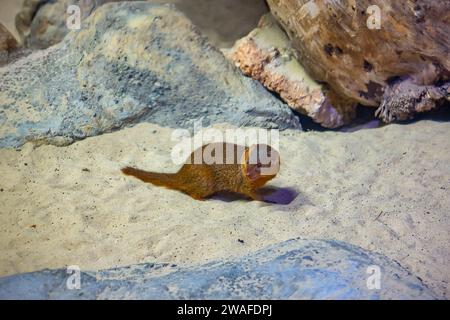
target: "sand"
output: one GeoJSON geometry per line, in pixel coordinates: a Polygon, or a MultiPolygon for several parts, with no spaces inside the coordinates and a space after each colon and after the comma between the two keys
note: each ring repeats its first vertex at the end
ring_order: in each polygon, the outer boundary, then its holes
{"type": "Polygon", "coordinates": [[[118,168],[131,164],[148,170],[172,172],[179,168],[171,160],[170,152],[175,143],[171,139],[171,129],[145,124],[81,141],[66,147],[24,145],[22,150],[0,149],[0,229],[0,276],[77,264],[84,270],[94,270],[145,262],[167,262],[185,265],[191,265],[228,257],[237,257],[275,243],[297,237],[308,239],[336,239],[378,252],[396,260],[430,286],[437,294],[449,296],[450,228],[450,141],[448,137],[450,123],[421,121],[408,125],[394,125],[350,133],[285,131],[280,135],[281,173],[269,184],[274,187],[296,189],[299,195],[288,205],[268,204],[239,199],[196,201],[178,192],[156,187],[122,175],[118,168]]]}

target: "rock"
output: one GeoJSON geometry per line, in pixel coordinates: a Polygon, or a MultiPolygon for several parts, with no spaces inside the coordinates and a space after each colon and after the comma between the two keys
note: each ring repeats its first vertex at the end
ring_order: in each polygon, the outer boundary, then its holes
{"type": "Polygon", "coordinates": [[[179,267],[167,264],[144,264],[95,272],[81,272],[80,290],[68,290],[66,284],[69,276],[66,270],[49,270],[0,278],[0,299],[193,299],[197,300],[214,299],[437,299],[436,295],[423,284],[420,279],[412,275],[398,264],[381,255],[372,253],[342,242],[317,240],[301,240],[297,239],[280,243],[247,256],[229,261],[220,261],[192,267],[179,267]],[[379,288],[376,281],[369,278],[379,271],[380,277],[379,288]]]}
{"type": "Polygon", "coordinates": [[[17,49],[18,45],[17,41],[12,35],[6,27],[4,27],[0,22],[0,66],[7,63],[10,54],[13,50],[17,49]]]}
{"type": "Polygon", "coordinates": [[[295,52],[292,48],[289,39],[281,29],[269,13],[261,19],[259,26],[248,35],[238,41],[232,49],[226,52],[227,57],[246,75],[260,82],[268,89],[275,92],[294,110],[310,117],[314,121],[328,128],[336,128],[349,123],[355,115],[356,105],[349,101],[340,101],[332,94],[328,95],[326,88],[314,81],[297,60],[295,52]]]}
{"type": "Polygon", "coordinates": [[[19,42],[20,37],[15,27],[15,20],[16,14],[20,11],[23,1],[11,0],[1,0],[0,20],[2,24],[6,27],[15,39],[19,42]]]}
{"type": "Polygon", "coordinates": [[[77,5],[80,9],[81,21],[85,20],[95,9],[107,2],[113,2],[119,0],[59,0],[55,1],[41,0],[25,0],[22,5],[22,10],[16,15],[16,27],[26,47],[37,49],[42,49],[47,48],[61,41],[70,30],[66,25],[68,17],[67,10],[70,5],[77,5]]]}
{"type": "MultiPolygon", "coordinates": [[[[208,38],[213,44],[220,48],[232,46],[235,40],[245,35],[256,25],[260,16],[268,11],[264,0],[248,0],[244,1],[238,0],[147,0],[147,2],[158,4],[172,3],[190,19],[208,38]]],[[[81,17],[83,21],[98,7],[107,2],[113,2],[119,0],[25,0],[16,19],[16,25],[26,45],[36,48],[46,48],[61,41],[70,30],[66,27],[67,7],[72,4],[78,5],[81,9],[81,17]]]]}
{"type": "Polygon", "coordinates": [[[145,2],[108,3],[100,7],[85,22],[86,28],[69,33],[62,42],[43,51],[37,51],[13,64],[0,69],[1,82],[0,87],[0,147],[17,147],[30,140],[46,143],[64,144],[139,122],[148,121],[166,126],[190,128],[195,120],[203,118],[203,125],[219,122],[227,122],[240,126],[254,126],[283,129],[300,127],[298,119],[287,106],[274,97],[256,82],[243,76],[217,51],[213,48],[185,16],[170,6],[153,5],[145,2]]]}
{"type": "Polygon", "coordinates": [[[386,123],[397,119],[389,114],[399,114],[399,120],[410,118],[416,113],[435,107],[442,96],[428,99],[425,110],[423,106],[402,108],[403,102],[414,99],[432,85],[439,91],[445,91],[438,83],[449,81],[450,63],[449,53],[450,47],[450,26],[449,22],[450,2],[437,0],[423,1],[415,1],[365,0],[361,1],[343,0],[330,2],[323,0],[268,0],[271,11],[286,31],[289,36],[302,64],[316,81],[327,83],[338,96],[348,98],[364,105],[383,108],[378,113],[386,123]],[[396,92],[397,80],[411,82],[416,86],[417,91],[405,92],[399,100],[392,97],[391,92],[396,92]]]}

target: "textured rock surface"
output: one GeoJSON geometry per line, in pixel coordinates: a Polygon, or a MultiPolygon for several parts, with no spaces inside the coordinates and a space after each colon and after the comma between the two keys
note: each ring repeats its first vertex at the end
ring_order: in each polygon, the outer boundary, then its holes
{"type": "Polygon", "coordinates": [[[62,42],[43,51],[37,51],[23,59],[0,69],[1,82],[0,87],[0,146],[18,146],[29,140],[63,144],[138,122],[149,121],[171,127],[191,127],[194,119],[204,118],[204,125],[214,122],[228,122],[238,125],[252,125],[269,128],[300,128],[298,120],[286,105],[275,98],[258,83],[241,75],[221,54],[212,47],[185,16],[169,6],[162,6],[141,2],[106,3],[86,20],[87,28],[71,32],[62,42]]]}
{"type": "Polygon", "coordinates": [[[312,118],[316,122],[327,128],[334,128],[339,127],[350,122],[355,115],[356,105],[350,101],[340,101],[332,94],[328,97],[327,90],[312,79],[297,60],[295,52],[292,48],[289,40],[270,14],[267,14],[261,20],[258,27],[245,37],[236,42],[233,48],[225,53],[228,58],[247,75],[260,82],[270,90],[276,92],[293,109],[312,118]]]}
{"type": "MultiPolygon", "coordinates": [[[[424,111],[423,107],[402,109],[401,106],[425,92],[426,88],[415,88],[419,90],[406,92],[398,99],[392,96],[389,89],[385,95],[385,89],[399,78],[411,79],[418,86],[434,85],[439,81],[448,81],[450,69],[450,22],[450,2],[438,0],[416,1],[364,0],[360,1],[348,0],[329,1],[325,0],[267,0],[272,12],[286,30],[298,52],[301,63],[316,80],[327,83],[338,95],[350,98],[365,105],[377,107],[384,102],[384,108],[393,109],[393,113],[401,114],[399,118],[389,116],[390,112],[379,112],[384,121],[389,121],[410,117],[416,112],[424,111]],[[380,9],[381,18],[379,29],[369,29],[368,25],[374,16],[373,5],[380,9]]],[[[436,99],[428,99],[435,108],[436,99]]]]}
{"type": "Polygon", "coordinates": [[[55,1],[43,0],[24,0],[21,10],[16,17],[16,27],[23,41],[25,46],[38,49],[43,49],[60,42],[70,30],[67,28],[66,23],[68,17],[67,8],[71,5],[76,5],[80,7],[81,20],[85,19],[97,8],[105,3],[117,1],[119,0],[59,0],[55,1]]]}
{"type": "Polygon", "coordinates": [[[149,262],[168,262],[180,265],[200,264],[232,257],[237,258],[282,241],[298,237],[310,239],[336,239],[382,254],[399,262],[440,296],[450,297],[450,232],[450,140],[448,136],[450,122],[421,121],[408,125],[391,125],[380,128],[349,133],[288,130],[280,132],[281,171],[268,185],[274,192],[272,198],[286,204],[269,204],[237,198],[213,198],[206,201],[195,201],[182,193],[151,185],[123,175],[119,168],[128,165],[160,172],[175,172],[180,168],[171,161],[171,153],[178,142],[172,140],[173,130],[148,123],[142,123],[130,128],[82,140],[65,147],[45,145],[36,148],[29,142],[19,150],[0,148],[0,276],[46,269],[58,269],[75,263],[83,270],[98,270],[149,262]]]}
{"type": "MultiPolygon", "coordinates": [[[[96,272],[81,273],[81,290],[68,290],[66,284],[68,277],[66,270],[45,271],[0,278],[0,299],[195,299],[378,299],[433,299],[438,298],[422,282],[399,265],[380,255],[374,254],[344,243],[333,241],[303,240],[291,240],[273,246],[251,255],[230,261],[216,262],[201,266],[184,268],[166,264],[145,264],[96,272]],[[367,269],[374,266],[380,267],[380,290],[367,288],[368,278],[373,272],[367,269]]],[[[368,281],[372,286],[374,282],[368,281]]]]}
{"type": "Polygon", "coordinates": [[[8,60],[11,51],[15,50],[18,46],[17,40],[13,37],[9,30],[0,23],[0,66],[6,63],[8,60]]]}

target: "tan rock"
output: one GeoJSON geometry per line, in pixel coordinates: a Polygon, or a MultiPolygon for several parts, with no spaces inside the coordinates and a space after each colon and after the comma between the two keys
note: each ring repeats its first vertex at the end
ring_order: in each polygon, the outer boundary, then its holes
{"type": "Polygon", "coordinates": [[[276,93],[294,110],[310,117],[316,122],[327,128],[336,128],[349,122],[354,115],[355,107],[354,103],[337,99],[334,94],[312,79],[297,60],[288,38],[269,13],[261,19],[259,26],[248,35],[238,41],[232,49],[224,52],[227,57],[246,75],[261,82],[265,87],[276,93]]]}
{"type": "Polygon", "coordinates": [[[117,0],[59,0],[55,1],[37,0],[24,0],[21,11],[16,15],[16,27],[25,45],[28,47],[36,49],[43,49],[60,42],[70,30],[66,25],[66,21],[68,17],[67,10],[70,5],[77,5],[80,9],[81,20],[84,21],[94,11],[105,3],[119,1],[117,0]]]}
{"type": "MultiPolygon", "coordinates": [[[[339,95],[368,106],[381,107],[379,113],[385,121],[410,118],[414,113],[423,111],[422,107],[401,108],[405,101],[412,101],[425,90],[427,86],[433,86],[442,81],[449,81],[450,67],[450,2],[438,0],[418,1],[409,0],[401,1],[379,0],[340,0],[336,1],[316,0],[268,0],[271,12],[286,31],[289,36],[302,64],[311,76],[318,81],[326,83],[339,95]],[[413,82],[419,89],[397,99],[392,93],[401,81],[413,82]]],[[[442,97],[445,88],[438,88],[442,97]]],[[[435,108],[435,100],[431,99],[431,105],[435,108]]]]}

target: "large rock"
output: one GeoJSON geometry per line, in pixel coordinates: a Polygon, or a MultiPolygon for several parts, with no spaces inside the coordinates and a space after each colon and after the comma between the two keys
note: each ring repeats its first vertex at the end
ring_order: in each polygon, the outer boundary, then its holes
{"type": "Polygon", "coordinates": [[[449,51],[450,47],[450,2],[438,0],[420,1],[363,0],[359,1],[349,0],[328,1],[324,0],[268,0],[271,11],[285,29],[298,53],[300,61],[312,77],[318,81],[327,83],[336,94],[368,106],[381,107],[378,113],[384,121],[404,120],[412,117],[415,113],[430,110],[450,95],[449,84],[441,87],[442,81],[449,81],[450,63],[449,51]]]}
{"type": "Polygon", "coordinates": [[[334,241],[306,240],[291,240],[270,247],[248,256],[228,261],[215,262],[195,267],[179,267],[167,264],[144,264],[96,272],[81,272],[80,290],[69,290],[66,285],[69,275],[66,270],[49,270],[0,278],[0,299],[196,299],[200,300],[211,299],[437,299],[436,295],[425,286],[420,279],[412,275],[398,264],[378,254],[371,253],[345,243],[334,241]],[[371,278],[375,272],[379,272],[379,282],[371,278]]]}
{"type": "Polygon", "coordinates": [[[13,50],[17,49],[18,45],[17,41],[9,31],[9,30],[0,23],[0,66],[8,62],[9,58],[9,56],[13,50]]]}
{"type": "Polygon", "coordinates": [[[193,120],[204,118],[203,125],[215,122],[229,122],[240,126],[244,125],[271,128],[301,128],[298,120],[286,105],[275,98],[256,82],[244,77],[217,51],[206,40],[185,16],[170,6],[162,6],[141,2],[106,3],[84,22],[85,28],[79,31],[73,31],[60,43],[43,51],[38,51],[15,63],[0,69],[1,84],[0,89],[0,146],[19,146],[29,140],[63,144],[139,122],[148,121],[171,127],[191,127],[193,120]]]}
{"type": "Polygon", "coordinates": [[[77,5],[80,9],[80,15],[81,21],[85,20],[95,9],[107,2],[113,2],[119,0],[59,0],[55,1],[43,0],[24,0],[20,11],[16,17],[16,27],[25,46],[37,49],[43,49],[60,42],[70,30],[66,25],[68,15],[67,10],[70,5],[77,5]]]}
{"type": "Polygon", "coordinates": [[[336,128],[349,123],[356,115],[356,104],[348,100],[338,99],[334,93],[312,79],[296,58],[296,54],[288,38],[270,14],[266,14],[260,21],[258,27],[246,36],[235,43],[234,47],[229,50],[225,50],[226,55],[246,75],[260,82],[270,90],[275,92],[294,110],[308,116],[314,121],[328,128],[336,128]]]}

